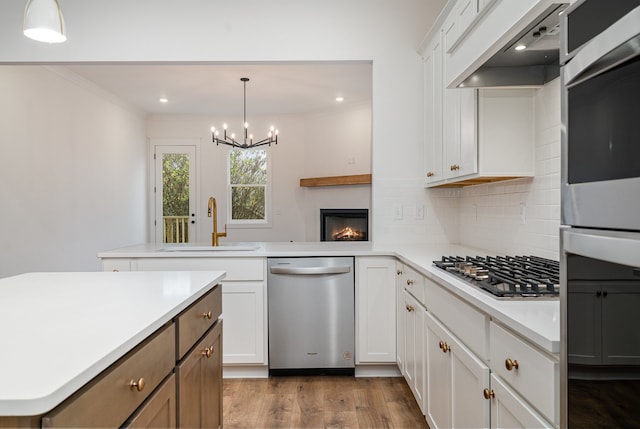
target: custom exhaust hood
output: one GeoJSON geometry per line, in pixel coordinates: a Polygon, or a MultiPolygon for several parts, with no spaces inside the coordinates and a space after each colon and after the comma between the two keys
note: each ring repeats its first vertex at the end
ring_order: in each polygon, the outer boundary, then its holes
{"type": "Polygon", "coordinates": [[[468,87],[541,86],[559,76],[560,20],[560,15],[569,5],[565,3],[555,3],[550,6],[512,39],[486,62],[461,83],[457,87],[468,87]]]}

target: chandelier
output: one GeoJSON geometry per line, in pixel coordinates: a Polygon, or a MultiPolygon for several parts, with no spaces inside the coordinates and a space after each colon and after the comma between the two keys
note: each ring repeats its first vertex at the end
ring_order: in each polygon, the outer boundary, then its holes
{"type": "Polygon", "coordinates": [[[249,80],[249,78],[244,77],[240,79],[243,83],[244,87],[244,115],[243,119],[244,129],[244,136],[242,142],[237,141],[235,133],[227,134],[227,123],[223,124],[223,136],[221,139],[219,135],[220,132],[214,127],[211,128],[213,141],[217,145],[222,144],[242,149],[249,149],[265,145],[278,144],[278,130],[271,126],[267,136],[261,140],[254,142],[253,134],[248,133],[248,129],[249,125],[246,119],[246,84],[249,80]]]}

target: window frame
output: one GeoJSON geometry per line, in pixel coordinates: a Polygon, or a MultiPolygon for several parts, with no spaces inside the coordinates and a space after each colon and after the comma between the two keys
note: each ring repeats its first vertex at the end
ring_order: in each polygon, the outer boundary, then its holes
{"type": "Polygon", "coordinates": [[[270,214],[271,208],[271,156],[270,151],[265,148],[243,149],[228,148],[226,155],[226,171],[227,203],[227,226],[231,228],[260,228],[271,227],[271,218],[270,214]],[[267,179],[265,184],[230,184],[231,172],[231,153],[233,150],[248,151],[252,151],[264,150],[266,154],[266,173],[267,179]],[[265,214],[264,219],[257,220],[255,219],[232,219],[232,189],[236,186],[265,187],[265,214]]]}

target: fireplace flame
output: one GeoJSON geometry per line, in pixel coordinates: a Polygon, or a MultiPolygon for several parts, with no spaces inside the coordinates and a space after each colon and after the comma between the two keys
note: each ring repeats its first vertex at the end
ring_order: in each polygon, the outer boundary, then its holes
{"type": "Polygon", "coordinates": [[[364,231],[357,231],[352,228],[347,226],[337,232],[333,233],[332,238],[335,240],[358,240],[364,237],[364,231]]]}

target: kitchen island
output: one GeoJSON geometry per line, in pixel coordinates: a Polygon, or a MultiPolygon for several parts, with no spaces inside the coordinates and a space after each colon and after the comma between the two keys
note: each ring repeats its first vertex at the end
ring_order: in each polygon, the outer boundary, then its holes
{"type": "MultiPolygon", "coordinates": [[[[163,403],[169,419],[166,424],[176,426],[176,416],[180,417],[179,405],[176,401],[176,385],[180,389],[179,371],[174,372],[190,355],[187,351],[197,342],[222,331],[219,281],[226,275],[223,271],[175,272],[87,273],[31,273],[0,279],[0,335],[3,352],[0,356],[0,363],[3,373],[0,389],[0,427],[81,426],[120,426],[139,413],[158,394],[167,395],[163,403]],[[88,402],[93,408],[91,415],[83,417],[82,412],[90,413],[88,402]],[[199,313],[203,308],[211,312],[202,317],[199,313]]],[[[186,381],[181,387],[187,389],[186,381]]]]}

